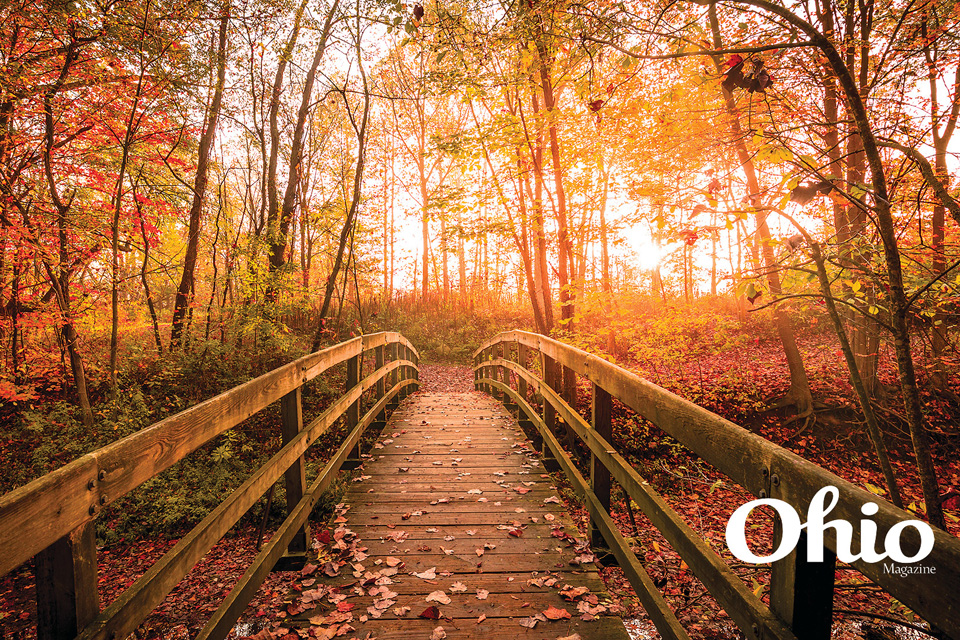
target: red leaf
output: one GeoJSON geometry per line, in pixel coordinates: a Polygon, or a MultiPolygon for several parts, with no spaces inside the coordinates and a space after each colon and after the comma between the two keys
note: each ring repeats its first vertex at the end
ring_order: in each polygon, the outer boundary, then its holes
{"type": "Polygon", "coordinates": [[[424,611],[419,614],[419,617],[434,620],[440,619],[440,612],[437,606],[429,606],[424,611]]]}

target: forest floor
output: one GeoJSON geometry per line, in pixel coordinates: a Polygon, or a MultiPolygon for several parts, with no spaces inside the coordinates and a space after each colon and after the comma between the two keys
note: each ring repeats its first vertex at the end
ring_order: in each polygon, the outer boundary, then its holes
{"type": "MultiPolygon", "coordinates": [[[[621,411],[615,412],[615,431],[620,434],[618,446],[627,445],[638,452],[631,460],[719,553],[723,548],[723,531],[733,507],[752,499],[745,492],[727,484],[719,473],[621,411]]],[[[136,638],[191,638],[215,610],[256,554],[257,526],[247,525],[235,529],[209,552],[137,630],[136,638]]],[[[665,539],[638,513],[631,515],[622,496],[614,495],[613,515],[635,549],[693,637],[711,639],[741,637],[731,621],[670,548],[665,539]]],[[[790,422],[788,411],[757,411],[750,422],[741,424],[859,485],[882,487],[882,480],[856,435],[856,425],[842,410],[822,415],[815,425],[805,430],[790,422]]],[[[157,539],[99,549],[101,606],[106,606],[176,543],[177,539],[157,539]]],[[[857,637],[862,633],[860,620],[885,617],[912,622],[910,612],[875,588],[856,571],[839,568],[836,608],[863,613],[836,627],[835,638],[857,637]]],[[[0,579],[0,638],[32,638],[37,631],[32,567],[27,565],[0,579]]],[[[271,573],[245,612],[236,630],[237,637],[254,635],[286,615],[286,603],[297,572],[271,573]]],[[[473,390],[472,371],[467,365],[423,364],[420,376],[423,391],[460,392],[473,390]]],[[[608,588],[635,622],[638,637],[649,637],[650,628],[632,590],[617,567],[609,567],[602,572],[608,588]]],[[[894,464],[905,481],[905,498],[914,509],[920,499],[907,451],[894,464]]],[[[770,574],[765,567],[743,566],[735,568],[756,593],[765,594],[770,574]]],[[[558,475],[558,485],[573,519],[583,528],[587,519],[580,504],[558,475]]],[[[946,487],[960,486],[960,466],[956,459],[941,459],[940,471],[946,487]]],[[[953,533],[957,534],[957,503],[946,504],[953,533]]],[[[581,401],[588,409],[589,388],[582,384],[581,401]]],[[[906,626],[897,625],[899,638],[912,637],[903,633],[906,626]]],[[[723,367],[723,363],[701,363],[699,367],[723,367]]]]}

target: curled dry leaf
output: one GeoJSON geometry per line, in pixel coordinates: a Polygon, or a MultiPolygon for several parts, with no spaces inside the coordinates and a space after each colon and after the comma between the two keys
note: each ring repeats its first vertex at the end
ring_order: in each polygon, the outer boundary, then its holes
{"type": "Polygon", "coordinates": [[[450,604],[451,600],[449,596],[442,590],[438,590],[430,593],[425,599],[428,602],[436,602],[440,604],[450,604]]]}
{"type": "Polygon", "coordinates": [[[479,624],[486,620],[486,616],[485,614],[481,614],[478,618],[477,620],[477,624],[479,624]]]}
{"type": "Polygon", "coordinates": [[[560,501],[558,497],[554,496],[550,496],[552,497],[545,498],[543,502],[546,504],[551,503],[555,503],[559,504],[560,501]]]}
{"type": "Polygon", "coordinates": [[[442,626],[437,626],[433,631],[431,635],[430,640],[442,640],[448,636],[442,626]]]}
{"type": "Polygon", "coordinates": [[[519,620],[519,624],[527,628],[533,629],[538,622],[545,621],[546,619],[543,614],[538,613],[532,616],[519,620]]]}
{"type": "Polygon", "coordinates": [[[437,578],[436,567],[432,567],[426,571],[420,572],[414,572],[413,575],[421,579],[428,580],[432,580],[437,578]]]}

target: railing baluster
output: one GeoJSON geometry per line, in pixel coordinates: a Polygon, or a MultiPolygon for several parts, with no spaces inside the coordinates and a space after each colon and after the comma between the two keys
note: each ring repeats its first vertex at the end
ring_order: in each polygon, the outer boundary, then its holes
{"type": "MultiPolygon", "coordinates": [[[[597,434],[609,443],[612,438],[612,424],[611,415],[612,403],[610,394],[594,383],[592,389],[592,427],[597,434]]],[[[607,513],[610,513],[611,493],[611,476],[609,470],[591,453],[590,481],[592,490],[607,513]]],[[[606,547],[602,534],[591,521],[590,529],[592,545],[596,547],[606,547]]]]}
{"type": "Polygon", "coordinates": [[[36,556],[36,593],[38,609],[38,621],[37,634],[38,640],[68,639],[73,638],[99,614],[98,571],[95,531],[95,521],[90,521],[59,540],[36,556]]]}
{"type": "MultiPolygon", "coordinates": [[[[281,425],[282,441],[284,445],[295,439],[303,428],[302,399],[302,387],[298,387],[281,398],[281,425]]],[[[302,498],[306,488],[305,463],[302,455],[288,468],[284,474],[287,507],[289,516],[290,511],[302,498]]],[[[304,525],[295,535],[287,549],[288,555],[282,564],[286,569],[303,562],[310,538],[308,526],[304,525]],[[290,556],[294,556],[291,563],[290,556]]]]}

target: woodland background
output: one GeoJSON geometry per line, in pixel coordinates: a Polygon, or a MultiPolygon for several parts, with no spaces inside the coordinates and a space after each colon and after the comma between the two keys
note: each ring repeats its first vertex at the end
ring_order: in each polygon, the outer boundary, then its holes
{"type": "MultiPolygon", "coordinates": [[[[960,264],[954,135],[960,110],[960,16],[955,3],[938,0],[858,0],[686,2],[532,0],[409,4],[380,1],[11,0],[0,10],[0,455],[8,462],[0,487],[8,491],[79,456],[320,346],[382,329],[403,331],[427,360],[467,363],[474,348],[498,330],[523,328],[548,334],[606,357],[859,483],[947,529],[957,522],[957,334],[960,264]]],[[[227,435],[122,501],[99,526],[107,547],[141,537],[177,536],[280,440],[269,414],[227,435]],[[149,517],[133,515],[136,504],[151,505],[149,517]]],[[[686,455],[648,426],[620,415],[617,437],[637,462],[670,479],[657,460],[686,455]]],[[[305,400],[315,409],[337,394],[336,376],[309,389],[305,400]]]]}

